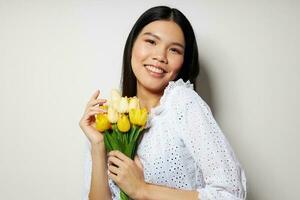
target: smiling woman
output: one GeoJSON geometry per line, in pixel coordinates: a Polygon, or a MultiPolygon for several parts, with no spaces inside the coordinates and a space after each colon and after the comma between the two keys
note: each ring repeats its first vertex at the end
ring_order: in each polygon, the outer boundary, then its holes
{"type": "Polygon", "coordinates": [[[138,96],[141,106],[150,110],[147,126],[137,151],[137,157],[132,160],[119,151],[112,151],[107,155],[104,146],[103,135],[95,129],[95,115],[104,111],[99,108],[106,100],[99,99],[99,91],[95,92],[87,105],[86,110],[80,122],[80,126],[88,138],[91,144],[91,155],[92,159],[87,162],[86,170],[86,189],[85,199],[109,199],[118,200],[120,189],[133,199],[166,200],[209,200],[242,200],[246,198],[246,180],[244,172],[230,145],[214,118],[208,106],[195,91],[194,84],[199,71],[198,50],[193,28],[185,16],[177,9],[164,6],[152,7],[140,16],[130,32],[124,49],[122,83],[122,96],[138,96]]]}

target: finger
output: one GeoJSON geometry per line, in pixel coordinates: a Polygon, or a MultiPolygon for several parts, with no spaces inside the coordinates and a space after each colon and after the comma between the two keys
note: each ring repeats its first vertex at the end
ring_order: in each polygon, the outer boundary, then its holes
{"type": "Polygon", "coordinates": [[[126,156],[126,155],[119,151],[115,150],[114,151],[110,151],[109,154],[109,156],[114,156],[125,162],[131,161],[131,159],[126,156]]]}
{"type": "Polygon", "coordinates": [[[98,107],[98,103],[100,105],[102,105],[108,101],[105,99],[94,99],[96,100],[92,100],[88,102],[87,107],[96,106],[97,105],[98,107]]]}
{"type": "Polygon", "coordinates": [[[138,167],[142,170],[143,170],[143,165],[140,160],[138,156],[137,155],[134,157],[134,161],[138,167]]]}
{"type": "Polygon", "coordinates": [[[98,111],[102,113],[106,113],[107,111],[103,109],[102,109],[98,106],[92,106],[94,107],[90,107],[89,110],[90,111],[98,111]]]}
{"type": "Polygon", "coordinates": [[[110,178],[115,182],[117,183],[118,182],[117,179],[118,178],[117,175],[116,175],[112,173],[108,170],[108,174],[107,172],[109,178],[110,178]]]}
{"type": "Polygon", "coordinates": [[[85,120],[89,119],[91,117],[96,117],[94,116],[101,113],[101,111],[90,111],[86,113],[84,117],[85,120]]]}
{"type": "MultiPolygon", "coordinates": [[[[106,111],[108,109],[104,107],[100,107],[104,104],[102,103],[98,104],[100,105],[97,104],[91,107],[94,108],[99,108],[106,111]]],[[[105,100],[104,99],[104,101],[105,101],[105,100]]]]}
{"type": "Polygon", "coordinates": [[[123,161],[118,158],[114,156],[109,156],[108,158],[108,162],[110,165],[114,165],[118,167],[120,167],[124,166],[124,165],[123,161]]]}
{"type": "Polygon", "coordinates": [[[98,97],[100,93],[99,89],[97,89],[93,94],[90,99],[90,101],[97,99],[97,97],[98,97]]]}
{"type": "Polygon", "coordinates": [[[114,174],[117,175],[120,173],[120,169],[117,167],[113,165],[109,165],[108,168],[109,172],[114,174]]]}

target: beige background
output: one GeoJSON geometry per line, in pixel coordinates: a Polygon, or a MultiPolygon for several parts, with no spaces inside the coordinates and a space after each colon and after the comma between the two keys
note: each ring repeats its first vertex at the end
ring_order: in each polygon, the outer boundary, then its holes
{"type": "Polygon", "coordinates": [[[248,180],[248,200],[267,200],[298,199],[300,162],[297,154],[299,150],[299,116],[300,62],[299,58],[300,44],[299,35],[300,1],[270,1],[264,0],[244,1],[222,0],[182,1],[152,1],[148,3],[140,1],[109,1],[83,0],[74,1],[60,0],[28,1],[0,0],[0,126],[0,198],[7,200],[70,200],[81,199],[83,176],[84,135],[79,128],[78,123],[88,98],[98,88],[102,91],[103,97],[108,97],[109,90],[114,87],[118,87],[122,53],[126,38],[134,22],[143,11],[151,6],[165,4],[180,8],[190,20],[196,32],[203,67],[200,84],[200,93],[212,108],[215,116],[245,169],[248,180]]]}

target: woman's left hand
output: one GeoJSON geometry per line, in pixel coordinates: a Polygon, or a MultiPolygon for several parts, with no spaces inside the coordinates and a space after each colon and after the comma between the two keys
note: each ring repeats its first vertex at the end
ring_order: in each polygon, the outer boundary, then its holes
{"type": "Polygon", "coordinates": [[[143,187],[147,184],[144,180],[143,166],[142,165],[137,155],[134,160],[130,159],[126,155],[119,151],[111,151],[108,155],[108,168],[109,172],[108,176],[129,196],[134,199],[138,199],[140,195],[138,192],[142,191],[143,187]]]}

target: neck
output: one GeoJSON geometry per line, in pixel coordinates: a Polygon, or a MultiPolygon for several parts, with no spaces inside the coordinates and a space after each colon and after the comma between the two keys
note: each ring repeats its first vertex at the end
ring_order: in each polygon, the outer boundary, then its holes
{"type": "Polygon", "coordinates": [[[148,111],[152,110],[150,109],[159,105],[160,99],[163,94],[163,91],[159,93],[155,93],[148,90],[139,84],[137,84],[137,96],[140,101],[141,108],[146,107],[148,111]]]}

